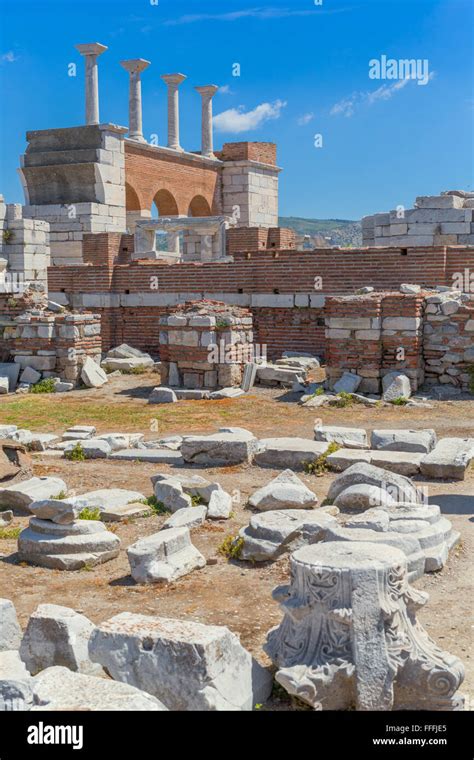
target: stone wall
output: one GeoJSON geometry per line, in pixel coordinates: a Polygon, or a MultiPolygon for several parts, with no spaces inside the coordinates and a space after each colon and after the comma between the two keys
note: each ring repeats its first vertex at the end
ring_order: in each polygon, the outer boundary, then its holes
{"type": "Polygon", "coordinates": [[[184,387],[188,389],[214,389],[241,385],[244,365],[253,359],[253,343],[252,316],[249,310],[236,307],[232,308],[223,303],[206,301],[200,301],[195,303],[186,303],[182,308],[160,319],[160,357],[162,364],[161,377],[162,383],[174,387],[184,387]]]}
{"type": "Polygon", "coordinates": [[[462,294],[456,291],[428,296],[426,299],[424,317],[424,351],[426,383],[431,385],[441,383],[455,386],[465,390],[474,390],[474,294],[462,294]]]}
{"type": "Polygon", "coordinates": [[[66,381],[78,383],[83,362],[89,356],[99,363],[101,359],[101,335],[100,316],[93,314],[54,314],[38,310],[26,312],[11,318],[8,325],[5,320],[1,329],[0,354],[5,361],[15,361],[22,369],[29,367],[41,373],[43,378],[57,376],[66,381]]]}
{"type": "Polygon", "coordinates": [[[424,196],[416,198],[415,209],[405,209],[401,206],[396,210],[364,217],[361,222],[363,245],[370,246],[403,246],[474,245],[474,194],[462,191],[448,191],[438,196],[424,196]]]}
{"type": "Polygon", "coordinates": [[[386,374],[394,371],[409,377],[412,389],[416,391],[422,384],[450,384],[464,391],[472,390],[474,363],[474,296],[457,291],[430,293],[420,291],[416,294],[384,293],[344,297],[329,297],[326,301],[326,350],[327,374],[331,389],[344,372],[351,372],[363,377],[359,392],[380,393],[381,381],[386,374]]]}
{"type": "Polygon", "coordinates": [[[27,204],[24,208],[24,216],[37,220],[44,220],[49,222],[52,263],[56,265],[71,265],[81,263],[83,234],[103,231],[126,232],[126,214],[124,133],[128,130],[111,124],[45,130],[27,133],[28,147],[22,159],[21,174],[27,204]]]}
{"type": "Polygon", "coordinates": [[[19,204],[5,204],[0,195],[0,257],[4,262],[0,270],[0,288],[14,295],[25,290],[31,283],[35,283],[47,290],[47,270],[51,263],[50,250],[50,228],[47,222],[36,219],[23,218],[23,207],[19,204]]]}

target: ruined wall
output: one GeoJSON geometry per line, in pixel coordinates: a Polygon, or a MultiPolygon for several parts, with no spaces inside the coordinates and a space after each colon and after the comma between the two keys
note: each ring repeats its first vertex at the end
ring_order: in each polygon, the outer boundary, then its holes
{"type": "Polygon", "coordinates": [[[462,191],[449,191],[438,196],[421,196],[416,198],[415,209],[405,209],[401,206],[396,210],[364,217],[361,221],[363,245],[370,246],[393,246],[470,245],[474,244],[474,194],[462,191]]]}
{"type": "Polygon", "coordinates": [[[379,290],[397,290],[404,281],[433,287],[452,284],[454,275],[468,267],[474,272],[474,249],[441,247],[431,249],[410,249],[404,253],[401,249],[323,249],[312,251],[252,251],[234,254],[234,263],[195,263],[172,265],[157,262],[112,266],[52,267],[48,273],[51,298],[72,307],[96,310],[102,314],[104,349],[124,341],[148,351],[159,352],[159,333],[157,326],[160,317],[175,306],[190,300],[206,298],[251,308],[254,318],[257,342],[267,344],[269,356],[273,358],[281,355],[281,351],[290,349],[323,352],[325,347],[324,328],[324,311],[326,295],[352,294],[359,288],[369,285],[379,290]]]}
{"type": "Polygon", "coordinates": [[[397,293],[375,293],[363,296],[329,297],[326,302],[326,349],[327,373],[331,388],[344,372],[353,372],[363,378],[359,391],[379,394],[383,376],[394,371],[407,375],[410,379],[412,390],[416,391],[423,384],[451,384],[463,390],[472,390],[474,363],[474,296],[455,291],[437,294],[422,292],[414,296],[397,293]]]}

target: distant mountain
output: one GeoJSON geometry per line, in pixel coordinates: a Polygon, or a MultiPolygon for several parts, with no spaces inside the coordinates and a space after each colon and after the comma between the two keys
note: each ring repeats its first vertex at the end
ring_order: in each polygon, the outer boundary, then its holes
{"type": "Polygon", "coordinates": [[[362,236],[360,223],[352,220],[334,219],[329,219],[323,220],[294,217],[279,217],[279,226],[294,229],[298,235],[310,235],[311,241],[316,247],[321,246],[329,247],[334,246],[347,246],[358,247],[362,245],[362,236]]]}

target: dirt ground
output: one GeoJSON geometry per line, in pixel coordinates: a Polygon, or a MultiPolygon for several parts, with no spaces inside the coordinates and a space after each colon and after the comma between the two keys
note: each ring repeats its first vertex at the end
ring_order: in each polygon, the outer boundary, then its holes
{"type": "MultiPolygon", "coordinates": [[[[97,568],[76,572],[60,572],[18,564],[15,540],[0,540],[0,595],[14,601],[22,626],[39,603],[54,603],[72,607],[97,623],[123,611],[180,618],[228,626],[263,665],[269,663],[262,649],[268,630],[279,623],[282,614],[270,594],[275,586],[288,581],[288,558],[283,558],[272,564],[253,564],[228,560],[217,552],[224,538],[248,523],[250,514],[246,506],[249,494],[279,473],[275,470],[239,466],[222,468],[180,468],[181,473],[197,473],[221,483],[224,488],[240,498],[231,519],[222,523],[208,523],[192,532],[193,542],[211,564],[166,587],[136,586],[130,576],[125,548],[138,539],[157,531],[166,518],[155,516],[111,526],[123,543],[119,557],[97,568]]],[[[146,400],[154,384],[151,376],[113,378],[104,389],[46,396],[3,397],[0,401],[0,424],[11,423],[45,432],[61,432],[72,423],[95,424],[99,433],[114,431],[142,432],[147,439],[199,431],[209,433],[224,425],[245,427],[260,437],[292,435],[311,438],[316,417],[324,423],[374,428],[434,428],[439,436],[474,436],[474,402],[432,402],[433,409],[387,408],[306,409],[295,404],[297,397],[279,390],[257,390],[238,400],[187,402],[162,406],[148,406],[146,400]]],[[[418,481],[429,488],[430,502],[437,503],[462,536],[462,544],[452,552],[444,570],[425,576],[414,584],[429,593],[430,599],[418,618],[438,645],[464,660],[466,676],[462,691],[474,705],[474,666],[471,647],[472,638],[474,483],[474,467],[463,482],[418,481]]],[[[61,476],[76,493],[104,487],[122,487],[141,491],[147,496],[152,494],[150,475],[173,470],[167,465],[98,461],[72,463],[34,454],[34,474],[61,476]]],[[[302,474],[302,478],[323,502],[334,474],[318,477],[302,474]]],[[[13,526],[26,526],[28,518],[16,517],[13,526]]]]}

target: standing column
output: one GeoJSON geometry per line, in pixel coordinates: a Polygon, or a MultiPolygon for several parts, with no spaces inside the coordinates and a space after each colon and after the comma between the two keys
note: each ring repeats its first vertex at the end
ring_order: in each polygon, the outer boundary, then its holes
{"type": "Polygon", "coordinates": [[[219,88],[215,85],[209,85],[195,88],[201,95],[202,99],[202,155],[211,158],[215,158],[213,151],[213,118],[212,99],[219,88]]]}
{"type": "Polygon", "coordinates": [[[174,74],[164,75],[161,77],[168,87],[168,147],[174,150],[183,151],[180,145],[179,107],[179,100],[178,87],[187,77],[182,74],[178,73],[174,74]]]}
{"type": "Polygon", "coordinates": [[[119,62],[123,68],[128,71],[130,76],[129,91],[129,129],[128,138],[141,142],[146,142],[143,136],[142,119],[141,75],[141,72],[148,68],[150,62],[144,59],[132,59],[119,62]]]}
{"type": "Polygon", "coordinates": [[[99,101],[97,57],[109,48],[99,43],[89,43],[87,44],[80,44],[75,46],[78,51],[85,57],[85,99],[86,121],[86,125],[94,125],[99,124],[99,101]]]}

